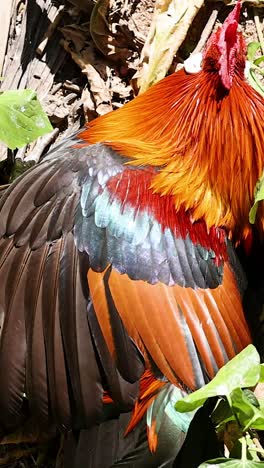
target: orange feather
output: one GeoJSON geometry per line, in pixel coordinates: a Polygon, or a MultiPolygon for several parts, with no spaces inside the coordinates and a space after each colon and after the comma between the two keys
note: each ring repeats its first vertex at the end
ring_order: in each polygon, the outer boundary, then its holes
{"type": "MultiPolygon", "coordinates": [[[[152,285],[140,280],[131,280],[126,274],[122,275],[115,270],[111,271],[109,278],[109,285],[112,297],[127,331],[144,355],[147,364],[148,360],[148,353],[169,381],[179,386],[183,382],[189,389],[195,389],[198,384],[195,375],[195,363],[192,362],[185,335],[186,331],[182,323],[182,318],[186,321],[194,340],[195,344],[210,378],[214,377],[215,373],[208,345],[213,355],[218,368],[222,366],[252,341],[244,316],[241,299],[234,276],[227,263],[224,268],[223,284],[214,289],[195,289],[178,286],[168,286],[162,283],[152,285]]],[[[115,354],[113,339],[110,331],[109,315],[106,301],[102,297],[104,293],[102,289],[97,287],[98,281],[103,283],[103,274],[90,271],[88,275],[89,285],[98,319],[109,349],[115,354]]]]}
{"type": "Polygon", "coordinates": [[[253,88],[248,85],[240,71],[235,72],[233,84],[229,92],[220,94],[218,88],[219,77],[217,73],[203,70],[197,74],[189,75],[182,70],[166,78],[122,108],[101,117],[90,123],[88,128],[79,135],[87,144],[102,142],[110,146],[124,156],[131,158],[130,164],[152,165],[161,168],[154,179],[151,187],[160,194],[170,194],[174,196],[176,211],[183,207],[192,210],[193,220],[204,218],[208,226],[225,226],[234,237],[246,237],[249,232],[248,214],[253,201],[255,185],[262,172],[264,160],[263,154],[264,110],[264,100],[253,88]]]}

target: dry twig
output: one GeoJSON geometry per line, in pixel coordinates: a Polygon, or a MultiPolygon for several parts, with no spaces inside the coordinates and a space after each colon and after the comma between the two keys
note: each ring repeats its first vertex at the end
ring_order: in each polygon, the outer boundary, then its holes
{"type": "Polygon", "coordinates": [[[55,140],[59,133],[59,129],[55,128],[52,132],[38,139],[37,143],[34,148],[25,159],[25,161],[34,161],[37,163],[41,157],[46,147],[50,144],[55,140]]]}
{"type": "Polygon", "coordinates": [[[13,4],[13,0],[6,0],[0,2],[0,74],[2,73],[2,69],[4,61],[5,54],[8,37],[10,23],[11,19],[11,15],[13,4]]]}
{"type": "Polygon", "coordinates": [[[43,38],[36,51],[38,55],[42,55],[45,49],[49,39],[51,38],[54,32],[61,20],[63,16],[64,12],[64,5],[60,5],[58,9],[54,18],[50,24],[43,38]]]}
{"type": "Polygon", "coordinates": [[[259,16],[256,8],[254,8],[254,20],[258,37],[261,47],[262,53],[264,56],[264,37],[261,23],[260,22],[259,16]]]}
{"type": "Polygon", "coordinates": [[[219,6],[217,6],[212,12],[206,25],[201,35],[201,37],[192,53],[193,54],[195,54],[201,52],[209,37],[210,36],[216,21],[218,14],[219,10],[219,6]]]}

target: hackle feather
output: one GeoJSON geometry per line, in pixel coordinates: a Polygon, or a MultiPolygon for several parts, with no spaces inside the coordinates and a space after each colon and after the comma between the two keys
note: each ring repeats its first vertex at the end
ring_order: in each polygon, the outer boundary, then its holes
{"type": "Polygon", "coordinates": [[[192,211],[193,220],[203,218],[209,227],[216,226],[225,226],[235,238],[240,231],[239,237],[245,237],[249,234],[248,214],[253,201],[255,185],[263,170],[263,151],[262,146],[264,126],[264,99],[244,80],[243,65],[239,60],[235,73],[232,87],[228,93],[221,86],[218,72],[208,69],[208,64],[205,60],[204,70],[194,74],[188,74],[182,70],[166,78],[122,108],[101,117],[90,123],[88,128],[78,136],[90,144],[101,141],[110,146],[124,156],[131,158],[128,164],[156,166],[157,174],[150,188],[161,195],[173,195],[177,212],[181,207],[192,211]]]}

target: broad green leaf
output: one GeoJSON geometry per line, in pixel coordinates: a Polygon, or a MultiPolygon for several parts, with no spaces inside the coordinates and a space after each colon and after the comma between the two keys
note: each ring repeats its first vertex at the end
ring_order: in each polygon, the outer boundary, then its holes
{"type": "Polygon", "coordinates": [[[261,364],[260,367],[260,375],[259,382],[264,382],[264,364],[261,364]]]}
{"type": "Polygon", "coordinates": [[[259,399],[258,401],[260,405],[260,409],[261,409],[263,413],[264,411],[264,400],[263,399],[259,399]]]}
{"type": "Polygon", "coordinates": [[[223,398],[222,398],[220,399],[219,399],[215,408],[211,416],[211,419],[213,423],[216,427],[226,423],[229,421],[234,420],[234,415],[227,400],[223,398]]]}
{"type": "Polygon", "coordinates": [[[230,395],[230,399],[232,403],[232,408],[243,430],[245,431],[249,428],[260,430],[264,430],[264,412],[260,409],[252,404],[252,400],[248,398],[246,393],[240,388],[235,388],[230,395]]]}
{"type": "Polygon", "coordinates": [[[257,468],[264,467],[264,463],[262,462],[255,461],[251,460],[244,460],[220,458],[216,459],[207,461],[201,464],[198,468],[216,468],[220,467],[229,468],[257,468]]]}
{"type": "Polygon", "coordinates": [[[250,42],[247,47],[247,60],[253,63],[255,59],[256,52],[260,49],[261,45],[259,42],[250,42]]]}
{"type": "Polygon", "coordinates": [[[253,391],[247,388],[242,390],[245,396],[250,403],[257,408],[261,407],[260,406],[259,402],[253,391]]]}
{"type": "Polygon", "coordinates": [[[31,90],[18,90],[16,91],[6,91],[0,94],[0,140],[6,144],[11,149],[19,148],[41,136],[51,131],[52,127],[38,100],[35,92],[31,90]]]}
{"type": "Polygon", "coordinates": [[[191,411],[202,405],[206,400],[208,398],[215,396],[225,396],[229,397],[232,391],[236,388],[254,386],[258,381],[260,373],[260,358],[256,348],[252,345],[250,345],[236,356],[222,368],[219,371],[213,380],[200,389],[187,396],[182,400],[178,401],[175,406],[176,410],[184,412],[187,411],[191,411]]]}
{"type": "Polygon", "coordinates": [[[263,200],[264,200],[264,171],[261,177],[258,181],[255,188],[255,197],[254,204],[251,209],[249,213],[249,219],[250,223],[254,224],[256,217],[258,207],[258,203],[263,200]]]}

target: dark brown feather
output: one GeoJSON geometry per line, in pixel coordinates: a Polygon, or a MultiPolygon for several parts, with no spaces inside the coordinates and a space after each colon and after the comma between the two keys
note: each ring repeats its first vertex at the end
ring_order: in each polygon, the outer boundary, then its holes
{"type": "Polygon", "coordinates": [[[95,313],[93,304],[91,302],[88,307],[88,319],[95,346],[96,352],[101,365],[105,384],[104,385],[115,404],[123,411],[132,409],[138,396],[139,386],[138,381],[132,384],[123,379],[116,368],[116,364],[110,353],[104,338],[95,313]]]}
{"type": "Polygon", "coordinates": [[[101,411],[103,391],[101,385],[101,380],[89,330],[87,318],[87,293],[83,292],[79,266],[79,258],[74,245],[73,235],[69,233],[66,238],[60,266],[59,291],[59,300],[60,318],[65,355],[71,384],[73,409],[72,409],[76,419],[74,424],[80,425],[84,427],[91,424],[97,420],[101,411]]]}
{"type": "Polygon", "coordinates": [[[72,420],[71,417],[70,400],[65,357],[63,346],[59,310],[59,301],[58,294],[59,286],[60,262],[65,242],[61,239],[50,246],[49,252],[46,259],[45,268],[43,276],[43,288],[41,302],[41,307],[45,345],[49,391],[50,410],[57,425],[70,428],[72,420]],[[52,289],[50,286],[52,283],[52,289]]]}
{"type": "Polygon", "coordinates": [[[25,370],[26,348],[25,315],[24,305],[25,285],[26,276],[25,274],[30,254],[28,246],[20,249],[13,248],[7,257],[0,271],[0,280],[1,284],[0,295],[0,302],[5,311],[5,318],[1,334],[0,351],[0,407],[1,419],[6,427],[15,427],[23,416],[23,402],[25,394],[25,370]]]}
{"type": "Polygon", "coordinates": [[[44,244],[41,248],[31,253],[26,272],[25,295],[25,320],[27,347],[26,360],[26,392],[32,414],[36,415],[39,420],[46,423],[49,419],[48,382],[47,376],[46,359],[44,341],[41,305],[41,300],[43,288],[43,271],[45,267],[45,263],[48,247],[44,244]]]}

